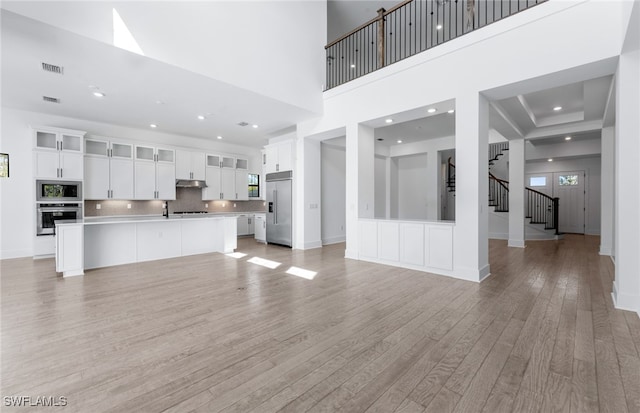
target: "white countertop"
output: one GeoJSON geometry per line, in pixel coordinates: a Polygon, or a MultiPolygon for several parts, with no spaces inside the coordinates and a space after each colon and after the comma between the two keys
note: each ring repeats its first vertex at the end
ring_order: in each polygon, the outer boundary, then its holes
{"type": "Polygon", "coordinates": [[[166,222],[186,220],[209,220],[214,219],[237,218],[237,214],[228,214],[224,215],[212,214],[194,214],[192,215],[171,215],[167,218],[161,215],[127,216],[88,217],[76,220],[59,220],[54,223],[57,225],[71,225],[78,224],[91,225],[114,224],[131,223],[154,222],[166,222]]]}
{"type": "Polygon", "coordinates": [[[369,221],[382,222],[405,223],[419,223],[440,225],[449,226],[455,226],[455,221],[434,220],[418,219],[403,219],[393,218],[389,219],[379,218],[359,218],[359,221],[369,221]]]}

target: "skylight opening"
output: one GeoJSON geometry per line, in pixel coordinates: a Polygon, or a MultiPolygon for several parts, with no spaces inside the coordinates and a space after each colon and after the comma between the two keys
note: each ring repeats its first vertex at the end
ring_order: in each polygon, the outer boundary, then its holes
{"type": "Polygon", "coordinates": [[[115,8],[112,9],[113,19],[113,42],[114,46],[118,47],[143,56],[144,54],[134,37],[115,8]]]}

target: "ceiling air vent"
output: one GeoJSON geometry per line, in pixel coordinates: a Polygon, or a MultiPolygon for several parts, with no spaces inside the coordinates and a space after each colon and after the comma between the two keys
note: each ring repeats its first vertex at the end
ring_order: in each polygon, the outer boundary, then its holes
{"type": "Polygon", "coordinates": [[[63,67],[43,62],[42,63],[42,69],[49,72],[63,75],[63,67]]]}
{"type": "Polygon", "coordinates": [[[60,103],[60,99],[58,98],[46,96],[43,96],[43,100],[46,102],[55,103],[60,103]]]}
{"type": "Polygon", "coordinates": [[[244,122],[239,122],[238,125],[244,127],[249,125],[249,123],[242,121],[244,122]]]}

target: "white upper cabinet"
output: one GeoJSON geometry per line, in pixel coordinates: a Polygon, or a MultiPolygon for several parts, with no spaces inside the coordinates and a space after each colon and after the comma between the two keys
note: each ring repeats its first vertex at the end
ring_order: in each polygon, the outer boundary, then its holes
{"type": "Polygon", "coordinates": [[[134,176],[133,145],[128,143],[113,142],[101,139],[87,138],[85,142],[85,150],[84,169],[85,185],[84,189],[85,199],[101,200],[106,199],[134,199],[134,176]]]}
{"type": "Polygon", "coordinates": [[[269,173],[292,170],[293,168],[293,157],[292,140],[266,146],[263,155],[263,166],[265,173],[269,173]]]}
{"type": "Polygon", "coordinates": [[[248,191],[248,172],[245,170],[236,170],[235,175],[235,187],[236,197],[233,199],[240,200],[249,200],[248,191]]]}
{"type": "Polygon", "coordinates": [[[135,148],[134,185],[135,193],[134,199],[148,200],[153,199],[172,200],[176,198],[175,182],[176,178],[175,162],[176,156],[175,151],[171,149],[157,148],[148,146],[136,145],[135,148]]]}
{"type": "Polygon", "coordinates": [[[82,143],[85,132],[81,131],[66,130],[55,128],[39,128],[34,128],[34,172],[35,178],[61,179],[74,180],[83,180],[84,176],[83,154],[82,143]]]}
{"type": "Polygon", "coordinates": [[[205,174],[207,187],[202,189],[202,200],[217,200],[222,199],[221,182],[221,170],[220,165],[221,159],[220,155],[206,154],[206,169],[205,174]]]}
{"type": "Polygon", "coordinates": [[[201,152],[195,152],[180,150],[176,150],[176,179],[197,180],[204,180],[206,175],[205,170],[206,164],[205,153],[201,152]]]}
{"type": "Polygon", "coordinates": [[[206,178],[207,188],[203,189],[202,194],[203,200],[248,200],[248,160],[244,158],[235,158],[230,156],[226,156],[213,154],[206,154],[206,178]]]}

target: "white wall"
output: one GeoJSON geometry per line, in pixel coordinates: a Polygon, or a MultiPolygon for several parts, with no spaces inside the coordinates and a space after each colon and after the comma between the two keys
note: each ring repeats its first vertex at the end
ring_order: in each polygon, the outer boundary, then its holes
{"type": "Polygon", "coordinates": [[[374,212],[375,218],[380,218],[382,219],[387,218],[387,201],[388,197],[387,190],[388,162],[388,157],[384,157],[379,155],[375,155],[375,170],[374,174],[375,188],[375,210],[374,212]]]}
{"type": "Polygon", "coordinates": [[[392,185],[397,185],[398,189],[397,199],[392,199],[397,205],[398,215],[391,218],[406,219],[416,219],[427,220],[427,191],[437,191],[437,189],[427,187],[427,154],[423,153],[398,157],[397,162],[397,181],[392,181],[392,185]]]}
{"type": "Polygon", "coordinates": [[[326,33],[327,29],[326,0],[284,1],[257,1],[136,2],[3,2],[3,7],[104,43],[113,44],[112,8],[116,7],[121,17],[147,57],[154,59],[318,113],[322,110],[321,90],[324,83],[326,33]]]}
{"type": "Polygon", "coordinates": [[[11,109],[2,107],[0,152],[10,154],[10,179],[0,179],[0,258],[13,258],[33,255],[34,222],[35,218],[33,164],[32,154],[33,137],[30,125],[50,126],[87,131],[89,135],[93,134],[102,136],[168,146],[194,148],[217,153],[242,155],[249,158],[249,167],[251,171],[261,171],[261,159],[259,150],[226,143],[208,141],[201,139],[136,129],[114,125],[11,109]]]}
{"type": "Polygon", "coordinates": [[[345,226],[346,184],[346,151],[344,146],[337,146],[325,141],[321,144],[322,158],[321,198],[322,220],[321,236],[323,244],[328,244],[345,241],[346,237],[345,226]]]}
{"type": "MultiPolygon", "coordinates": [[[[356,133],[356,125],[382,123],[386,117],[422,108],[435,103],[456,99],[456,162],[469,166],[457,171],[456,227],[454,235],[454,264],[461,277],[478,280],[489,274],[487,241],[488,219],[486,212],[488,117],[486,98],[499,99],[608,75],[615,71],[628,18],[628,2],[579,1],[575,2],[552,1],[544,3],[479,30],[325,92],[325,111],[322,117],[305,122],[310,135],[343,127],[356,133]],[[470,63],[473,67],[472,76],[469,71],[470,63]]],[[[357,191],[362,179],[358,174],[367,172],[360,165],[363,152],[357,145],[363,143],[357,139],[350,142],[347,132],[347,187],[357,191]]],[[[357,257],[358,233],[347,230],[347,249],[355,252],[348,257],[357,257]]],[[[347,228],[356,226],[358,214],[351,214],[348,190],[347,213],[347,228]]]]}
{"type": "Polygon", "coordinates": [[[572,160],[562,160],[551,162],[527,162],[525,166],[525,174],[562,172],[580,170],[584,170],[587,175],[587,181],[585,187],[586,192],[585,197],[585,228],[586,234],[596,235],[600,234],[601,189],[601,160],[599,156],[596,157],[583,158],[572,160]]]}

